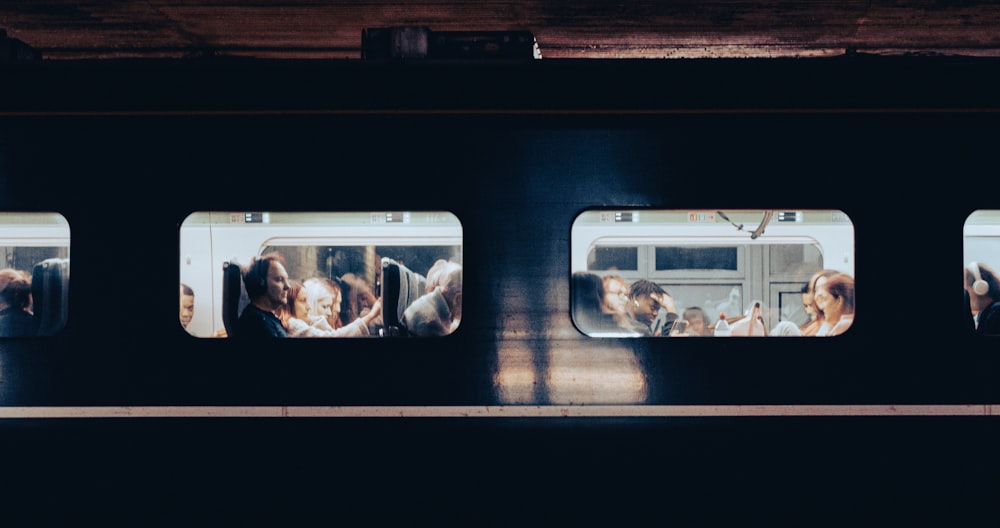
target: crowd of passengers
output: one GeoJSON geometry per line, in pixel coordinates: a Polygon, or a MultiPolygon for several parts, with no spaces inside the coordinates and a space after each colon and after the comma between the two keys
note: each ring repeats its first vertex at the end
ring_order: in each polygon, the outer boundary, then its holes
{"type": "MultiPolygon", "coordinates": [[[[679,314],[673,296],[653,281],[642,279],[629,283],[621,276],[613,273],[603,275],[582,271],[573,273],[574,301],[574,319],[582,331],[589,335],[644,337],[697,337],[713,335],[718,321],[711,321],[705,308],[692,305],[679,314]],[[674,321],[685,321],[684,326],[674,321]]],[[[744,312],[735,316],[727,315],[726,320],[732,336],[834,336],[844,333],[853,323],[855,303],[855,285],[852,275],[834,270],[823,269],[815,272],[801,290],[803,309],[810,319],[800,326],[790,321],[781,321],[768,330],[764,313],[767,308],[758,301],[752,302],[744,312]]]]}
{"type": "MultiPolygon", "coordinates": [[[[280,253],[272,252],[256,258],[242,270],[244,287],[250,302],[239,316],[233,337],[246,338],[323,337],[359,337],[383,335],[383,301],[369,282],[358,275],[346,274],[336,279],[316,277],[301,280],[289,279],[284,260],[280,253]]],[[[399,322],[407,335],[424,336],[437,336],[450,334],[461,324],[462,268],[460,264],[440,259],[424,275],[414,274],[425,287],[411,297],[400,295],[400,304],[389,308],[400,310],[399,322]]]]}

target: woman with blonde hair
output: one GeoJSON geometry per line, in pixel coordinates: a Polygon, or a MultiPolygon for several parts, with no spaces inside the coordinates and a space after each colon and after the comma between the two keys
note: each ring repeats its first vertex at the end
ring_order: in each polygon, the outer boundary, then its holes
{"type": "Polygon", "coordinates": [[[343,325],[339,317],[342,300],[340,289],[334,281],[324,278],[312,278],[304,281],[305,300],[312,318],[322,318],[326,323],[325,327],[330,329],[315,337],[362,337],[371,335],[368,326],[381,314],[381,300],[377,299],[371,310],[365,315],[356,319],[347,325],[343,325]]]}

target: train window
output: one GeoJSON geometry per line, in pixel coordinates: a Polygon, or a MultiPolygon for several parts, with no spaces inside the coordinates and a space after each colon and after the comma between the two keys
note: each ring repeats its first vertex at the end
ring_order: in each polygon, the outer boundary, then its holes
{"type": "Polygon", "coordinates": [[[843,212],[835,210],[648,210],[644,211],[585,211],[575,219],[572,230],[572,318],[579,331],[592,337],[712,336],[816,336],[839,335],[849,328],[854,316],[854,226],[843,212]],[[629,259],[607,259],[612,249],[628,255],[629,259]]]}
{"type": "Polygon", "coordinates": [[[655,267],[656,271],[665,270],[726,270],[737,271],[739,258],[738,247],[655,247],[655,267]]]}
{"type": "Polygon", "coordinates": [[[0,338],[43,336],[53,335],[65,327],[68,313],[69,270],[69,252],[70,230],[67,220],[59,213],[23,212],[0,212],[0,338]]]}
{"type": "Polygon", "coordinates": [[[253,332],[280,337],[444,336],[456,330],[461,321],[462,283],[462,228],[458,219],[449,212],[197,212],[189,216],[181,226],[181,258],[180,323],[189,334],[200,337],[250,337],[253,332]]]}
{"type": "Polygon", "coordinates": [[[625,247],[597,246],[588,255],[588,262],[587,269],[604,271],[611,270],[619,270],[638,271],[638,258],[639,247],[625,247]]]}
{"type": "Polygon", "coordinates": [[[964,307],[968,329],[979,335],[1000,335],[1000,276],[996,275],[1000,272],[1000,210],[976,210],[967,218],[964,227],[964,307]]]}

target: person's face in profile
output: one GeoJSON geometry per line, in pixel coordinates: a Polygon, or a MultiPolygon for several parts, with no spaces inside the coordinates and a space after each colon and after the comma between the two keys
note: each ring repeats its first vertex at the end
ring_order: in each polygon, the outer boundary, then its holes
{"type": "Polygon", "coordinates": [[[290,288],[288,281],[288,276],[284,267],[281,263],[272,261],[268,270],[266,285],[266,295],[272,306],[276,308],[287,302],[287,295],[290,288]]]}
{"type": "Polygon", "coordinates": [[[646,324],[651,324],[655,319],[659,310],[660,306],[658,301],[648,295],[641,295],[633,299],[633,309],[636,319],[646,324]]]}
{"type": "Polygon", "coordinates": [[[296,317],[304,320],[308,318],[310,310],[308,299],[305,289],[303,287],[299,292],[294,302],[294,313],[296,317]]]}
{"type": "Polygon", "coordinates": [[[194,295],[186,295],[182,293],[180,297],[180,320],[182,327],[186,329],[193,317],[194,305],[194,295]]]}
{"type": "Polygon", "coordinates": [[[816,319],[816,311],[813,302],[813,295],[810,293],[802,293],[802,299],[803,309],[810,321],[816,319]]]}
{"type": "Polygon", "coordinates": [[[835,298],[826,288],[825,281],[821,284],[817,282],[817,288],[814,296],[817,306],[828,317],[837,318],[841,313],[842,299],[835,298]]]}
{"type": "Polygon", "coordinates": [[[333,314],[332,308],[334,303],[334,299],[333,295],[326,295],[317,300],[317,314],[324,317],[328,317],[333,314]]]}
{"type": "Polygon", "coordinates": [[[688,329],[687,333],[694,335],[705,335],[706,331],[704,319],[700,314],[695,313],[695,314],[684,320],[688,321],[688,329]]]}

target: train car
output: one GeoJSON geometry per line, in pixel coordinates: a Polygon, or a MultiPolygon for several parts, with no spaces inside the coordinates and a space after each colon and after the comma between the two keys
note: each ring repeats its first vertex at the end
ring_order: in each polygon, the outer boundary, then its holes
{"type": "MultiPolygon", "coordinates": [[[[930,496],[977,510],[997,496],[999,363],[995,338],[975,335],[958,289],[958,267],[993,254],[968,238],[989,225],[972,213],[997,209],[991,186],[1000,102],[997,61],[930,57],[847,57],[801,61],[515,61],[498,63],[266,61],[121,62],[5,65],[0,106],[0,212],[45,211],[65,219],[57,247],[73,247],[66,324],[50,335],[0,340],[0,451],[10,453],[4,499],[25,505],[55,497],[69,508],[99,508],[112,498],[131,512],[211,508],[222,503],[337,517],[331,510],[413,513],[490,512],[515,525],[527,507],[589,521],[588,504],[620,522],[672,508],[697,521],[723,501],[737,508],[851,505],[905,508],[930,496]],[[274,251],[284,254],[289,280],[364,274],[384,306],[390,285],[383,271],[401,263],[425,279],[434,261],[449,260],[462,266],[462,317],[453,332],[433,337],[400,337],[402,327],[373,339],[227,339],[226,319],[239,311],[243,268],[274,251]],[[848,332],[818,339],[683,339],[594,334],[578,324],[574,274],[617,274],[665,288],[680,311],[693,305],[742,313],[759,300],[770,330],[782,322],[800,323],[801,288],[818,268],[830,268],[856,278],[858,311],[848,332]],[[192,287],[191,322],[178,314],[178,283],[192,287]]],[[[2,227],[3,247],[34,245],[6,242],[18,228],[2,227]]]]}

